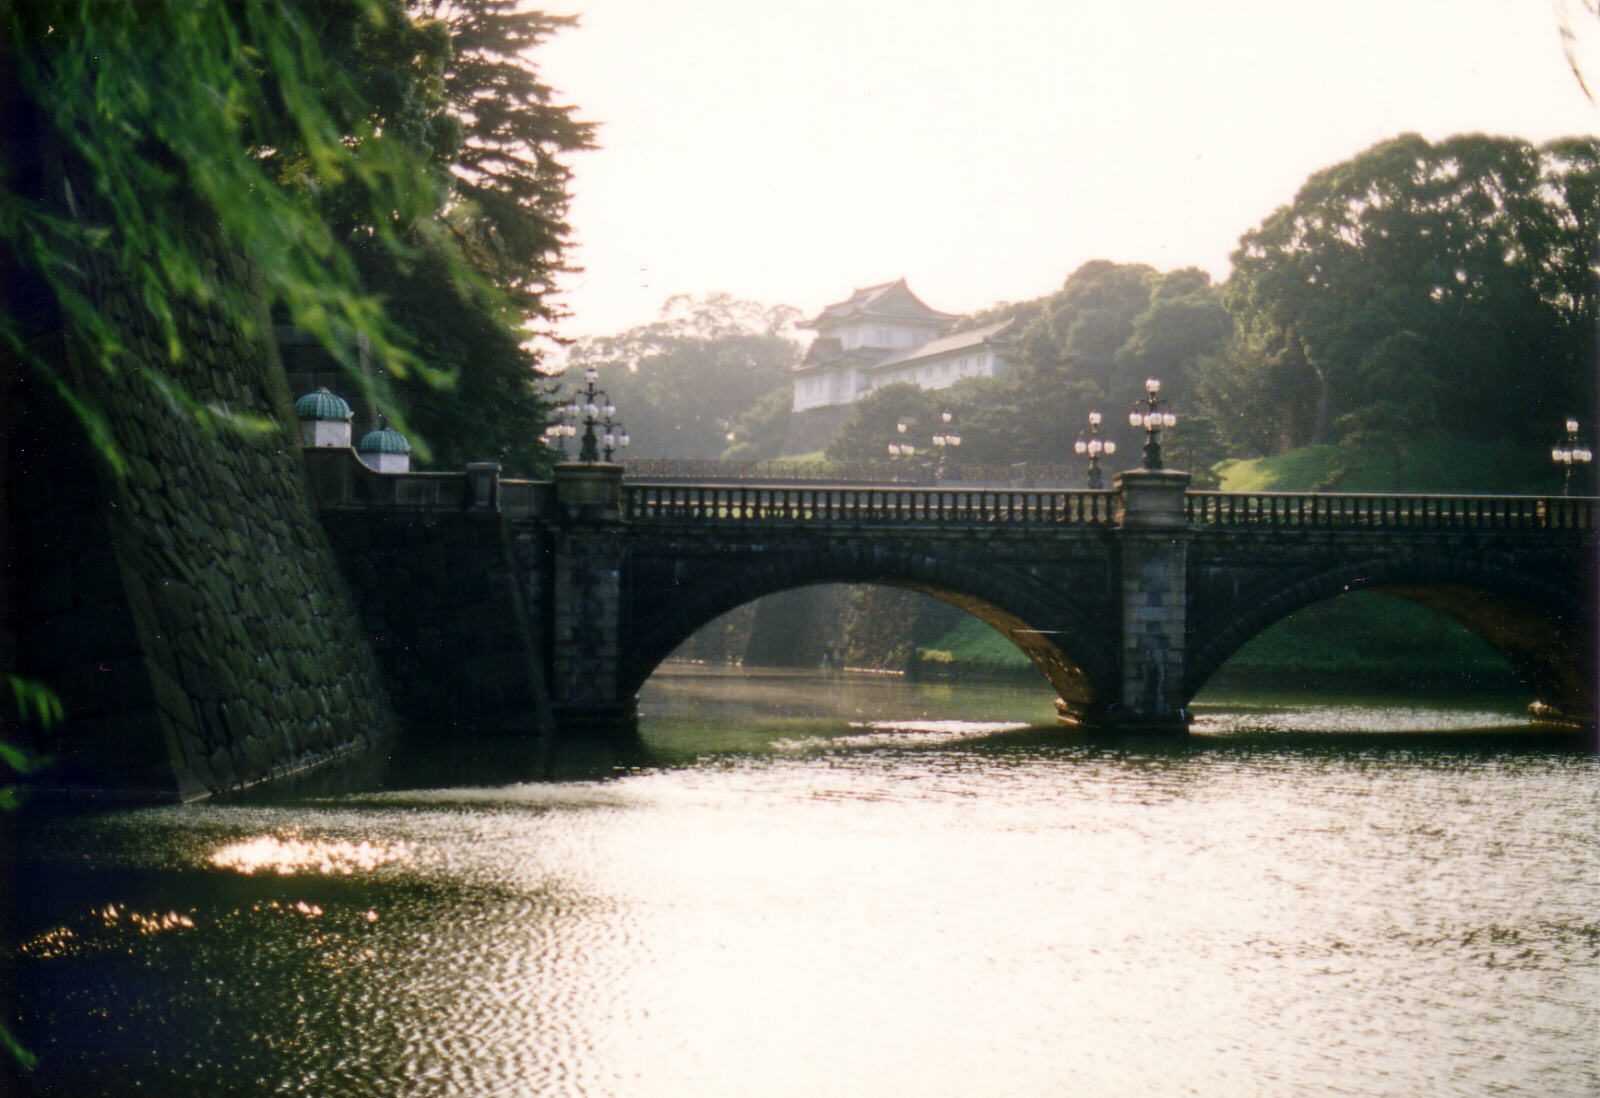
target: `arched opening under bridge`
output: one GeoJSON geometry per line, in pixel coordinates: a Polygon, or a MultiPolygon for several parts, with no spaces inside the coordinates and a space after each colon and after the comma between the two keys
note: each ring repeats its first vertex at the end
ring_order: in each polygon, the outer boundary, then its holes
{"type": "Polygon", "coordinates": [[[1515,699],[1552,723],[1591,723],[1595,714],[1594,647],[1582,628],[1583,597],[1534,577],[1454,562],[1410,562],[1356,565],[1320,575],[1258,598],[1224,624],[1207,630],[1189,662],[1189,687],[1198,702],[1230,688],[1275,686],[1341,693],[1403,693],[1416,701],[1456,702],[1469,695],[1515,699]]]}
{"type": "Polygon", "coordinates": [[[736,607],[697,630],[660,664],[639,693],[639,733],[653,751],[760,751],[821,744],[884,745],[921,744],[928,738],[971,739],[1056,723],[1058,690],[1026,653],[996,628],[961,607],[922,592],[881,584],[817,584],[779,592],[736,607]]]}
{"type": "MultiPolygon", "coordinates": [[[[824,672],[898,675],[910,681],[936,681],[961,687],[980,682],[1049,695],[1046,713],[1095,714],[1114,696],[1115,637],[1092,626],[1086,613],[1054,592],[1018,590],[1013,576],[1006,583],[941,562],[937,581],[916,574],[918,563],[912,560],[901,575],[864,582],[853,576],[823,576],[812,582],[782,583],[786,569],[767,566],[754,570],[769,590],[739,600],[740,583],[700,588],[693,598],[660,614],[635,642],[635,661],[630,667],[640,686],[662,665],[767,667],[824,672]]],[[[878,560],[879,574],[894,571],[878,560]]]]}

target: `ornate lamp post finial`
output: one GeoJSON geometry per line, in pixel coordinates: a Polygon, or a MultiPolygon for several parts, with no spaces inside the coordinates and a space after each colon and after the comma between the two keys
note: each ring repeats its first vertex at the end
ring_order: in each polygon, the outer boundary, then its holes
{"type": "Polygon", "coordinates": [[[1101,455],[1108,457],[1116,452],[1116,442],[1101,437],[1102,415],[1097,410],[1088,413],[1089,430],[1080,435],[1074,445],[1075,452],[1080,455],[1087,455],[1089,460],[1086,482],[1088,489],[1097,490],[1103,488],[1103,473],[1099,465],[1101,455]]]}
{"type": "Polygon", "coordinates": [[[566,450],[562,439],[577,434],[576,421],[582,421],[583,433],[577,458],[580,463],[593,464],[603,461],[609,463],[615,450],[628,445],[629,439],[621,423],[616,418],[617,407],[603,390],[597,389],[598,369],[590,365],[584,372],[584,388],[562,407],[567,422],[547,428],[546,435],[554,439],[561,458],[565,460],[566,450]]]}
{"type": "Polygon", "coordinates": [[[1137,402],[1129,415],[1130,426],[1142,427],[1146,433],[1143,455],[1143,467],[1150,470],[1159,470],[1163,468],[1160,447],[1160,429],[1174,427],[1177,419],[1166,400],[1157,398],[1162,384],[1159,379],[1152,377],[1145,382],[1146,398],[1141,402],[1137,402]]]}
{"type": "Polygon", "coordinates": [[[1565,467],[1563,490],[1563,495],[1569,497],[1574,467],[1585,465],[1592,461],[1592,452],[1583,442],[1579,433],[1580,424],[1576,418],[1568,417],[1565,422],[1565,436],[1552,447],[1551,457],[1554,462],[1565,467]]]}

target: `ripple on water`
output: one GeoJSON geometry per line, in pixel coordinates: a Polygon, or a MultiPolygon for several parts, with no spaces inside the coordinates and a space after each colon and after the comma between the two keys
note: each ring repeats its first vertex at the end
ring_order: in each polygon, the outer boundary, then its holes
{"type": "MultiPolygon", "coordinates": [[[[21,869],[40,894],[18,954],[20,1029],[49,1060],[56,1092],[504,1095],[1030,1095],[1594,1095],[1593,1036],[1600,1024],[1599,770],[1592,756],[1286,748],[1131,750],[1027,736],[1025,724],[907,717],[776,737],[777,749],[723,753],[604,780],[353,795],[274,805],[224,804],[79,816],[25,837],[21,869]]],[[[1341,732],[1356,718],[1304,710],[1283,728],[1341,732]]],[[[1217,727],[1250,728],[1260,712],[1220,717],[1217,727]]]]}

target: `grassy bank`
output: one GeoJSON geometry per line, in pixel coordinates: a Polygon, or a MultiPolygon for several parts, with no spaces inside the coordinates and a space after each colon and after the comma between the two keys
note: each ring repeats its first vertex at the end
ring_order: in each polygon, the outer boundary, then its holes
{"type": "Polygon", "coordinates": [[[1424,436],[1403,449],[1376,448],[1366,449],[1329,445],[1306,447],[1270,457],[1224,461],[1215,467],[1223,491],[1277,491],[1406,492],[1454,494],[1510,494],[1549,495],[1562,493],[1562,475],[1550,460],[1548,451],[1530,452],[1527,448],[1496,443],[1466,443],[1441,436],[1424,436]]]}
{"type": "MultiPolygon", "coordinates": [[[[1230,659],[1208,685],[1229,688],[1286,688],[1331,691],[1383,688],[1405,690],[1465,689],[1495,691],[1517,687],[1509,665],[1485,641],[1434,611],[1399,598],[1374,592],[1356,592],[1301,610],[1252,639],[1230,659]]],[[[966,618],[931,645],[919,649],[911,673],[922,678],[1033,679],[1040,673],[1017,647],[975,618],[966,618]]]]}

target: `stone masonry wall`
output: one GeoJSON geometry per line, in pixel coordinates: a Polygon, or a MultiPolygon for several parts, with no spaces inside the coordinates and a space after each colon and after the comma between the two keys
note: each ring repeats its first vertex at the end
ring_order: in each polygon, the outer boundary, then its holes
{"type": "MultiPolygon", "coordinates": [[[[252,339],[219,316],[193,310],[180,317],[187,357],[171,363],[136,294],[105,268],[91,278],[100,306],[134,335],[132,351],[115,373],[103,372],[63,339],[58,359],[71,384],[100,397],[111,435],[127,460],[125,477],[114,476],[57,400],[20,378],[9,378],[6,603],[5,634],[16,670],[57,690],[66,705],[66,725],[37,735],[36,746],[56,759],[45,782],[78,790],[146,798],[190,798],[263,780],[366,747],[396,725],[372,655],[360,633],[344,583],[309,500],[287,389],[262,310],[252,339]],[[246,434],[202,427],[155,384],[147,365],[157,365],[199,402],[265,418],[271,430],[246,434]]],[[[252,275],[242,260],[219,258],[213,277],[245,283],[252,275]]]]}
{"type": "Polygon", "coordinates": [[[1126,717],[1136,721],[1147,716],[1162,720],[1185,703],[1184,680],[1186,645],[1186,592],[1185,579],[1186,543],[1182,538],[1144,533],[1125,533],[1122,548],[1122,703],[1126,717]]]}
{"type": "Polygon", "coordinates": [[[393,703],[406,728],[430,731],[454,729],[500,731],[538,735],[549,729],[549,705],[508,532],[498,512],[487,509],[443,513],[327,509],[321,518],[347,577],[368,638],[382,666],[393,703]]]}

